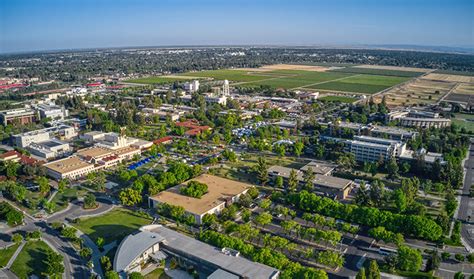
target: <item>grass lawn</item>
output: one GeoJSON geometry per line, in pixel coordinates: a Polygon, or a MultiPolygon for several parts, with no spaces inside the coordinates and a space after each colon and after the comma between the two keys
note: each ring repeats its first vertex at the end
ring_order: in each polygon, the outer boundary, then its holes
{"type": "Polygon", "coordinates": [[[336,102],[347,103],[351,103],[357,100],[356,98],[344,96],[326,96],[318,99],[319,100],[325,102],[336,102]]]}
{"type": "Polygon", "coordinates": [[[63,193],[57,193],[53,199],[52,202],[56,204],[56,207],[54,211],[57,212],[62,210],[66,208],[69,202],[70,201],[75,199],[79,196],[80,196],[84,195],[87,191],[83,189],[75,187],[69,187],[65,189],[63,193]]]}
{"type": "Polygon", "coordinates": [[[105,214],[100,216],[81,219],[73,225],[83,232],[89,235],[94,242],[96,241],[98,237],[103,237],[106,244],[115,240],[119,243],[124,237],[140,228],[140,227],[151,223],[151,219],[142,216],[130,210],[122,208],[116,208],[105,214]]]}
{"type": "Polygon", "coordinates": [[[265,79],[271,78],[271,76],[266,76],[258,74],[252,74],[251,72],[240,70],[222,69],[224,70],[213,70],[205,71],[191,72],[182,74],[182,76],[196,77],[209,78],[213,78],[217,80],[224,80],[226,79],[230,81],[237,82],[248,82],[257,81],[265,79]]]}
{"type": "Polygon", "coordinates": [[[9,247],[0,250],[0,267],[5,267],[12,256],[19,246],[19,244],[15,244],[9,247]]]}
{"type": "Polygon", "coordinates": [[[29,241],[24,247],[14,262],[10,270],[20,278],[28,278],[28,276],[34,274],[40,277],[44,277],[40,274],[45,271],[46,266],[43,264],[43,260],[46,259],[46,255],[47,251],[52,249],[46,244],[42,241],[29,241]]]}
{"type": "Polygon", "coordinates": [[[165,279],[172,278],[166,275],[163,268],[158,268],[143,277],[146,279],[165,279]]]}
{"type": "Polygon", "coordinates": [[[372,94],[383,90],[392,86],[404,82],[409,78],[388,76],[366,75],[358,75],[356,76],[349,77],[342,80],[331,82],[319,84],[313,86],[309,86],[309,88],[315,89],[340,91],[345,92],[351,92],[372,94]]]}

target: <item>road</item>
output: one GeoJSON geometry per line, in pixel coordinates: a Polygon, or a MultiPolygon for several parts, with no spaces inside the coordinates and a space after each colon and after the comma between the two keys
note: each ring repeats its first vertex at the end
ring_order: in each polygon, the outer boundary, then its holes
{"type": "Polygon", "coordinates": [[[67,209],[63,211],[57,213],[47,218],[48,222],[58,222],[71,221],[75,219],[83,216],[92,215],[99,215],[105,213],[113,208],[113,203],[110,199],[103,197],[98,197],[96,200],[99,205],[99,207],[95,209],[87,210],[83,209],[82,204],[83,203],[76,200],[72,201],[67,209]]]}
{"type": "Polygon", "coordinates": [[[474,208],[474,200],[470,196],[470,189],[474,182],[473,178],[474,168],[474,144],[472,138],[470,147],[469,156],[465,163],[466,172],[464,182],[458,216],[458,219],[462,221],[461,237],[466,246],[468,246],[467,249],[473,252],[474,246],[474,222],[473,218],[474,208]]]}

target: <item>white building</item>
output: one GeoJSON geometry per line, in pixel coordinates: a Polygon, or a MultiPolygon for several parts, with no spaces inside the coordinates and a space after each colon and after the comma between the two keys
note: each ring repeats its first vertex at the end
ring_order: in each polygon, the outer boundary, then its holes
{"type": "Polygon", "coordinates": [[[12,138],[14,145],[22,148],[26,148],[28,146],[32,143],[38,143],[44,141],[49,140],[55,137],[62,139],[70,139],[77,136],[77,132],[75,128],[67,125],[59,125],[43,129],[27,132],[21,134],[13,135],[12,138]]]}
{"type": "Polygon", "coordinates": [[[68,143],[59,140],[53,139],[43,141],[36,143],[32,143],[28,145],[27,150],[32,154],[45,159],[52,159],[63,156],[68,155],[72,152],[72,149],[68,143]]]}
{"type": "Polygon", "coordinates": [[[387,161],[394,157],[399,157],[403,152],[406,148],[406,144],[400,141],[385,139],[378,138],[366,136],[355,136],[353,140],[349,140],[345,141],[345,150],[354,154],[356,161],[363,162],[376,162],[380,160],[387,161]]]}
{"type": "Polygon", "coordinates": [[[36,108],[38,112],[41,119],[48,118],[52,119],[53,120],[62,120],[68,116],[68,110],[67,110],[63,107],[58,106],[54,104],[41,104],[36,106],[36,108]]]}
{"type": "Polygon", "coordinates": [[[186,82],[184,85],[184,90],[189,93],[193,93],[198,91],[199,89],[200,84],[198,80],[194,80],[190,82],[186,82]]]}

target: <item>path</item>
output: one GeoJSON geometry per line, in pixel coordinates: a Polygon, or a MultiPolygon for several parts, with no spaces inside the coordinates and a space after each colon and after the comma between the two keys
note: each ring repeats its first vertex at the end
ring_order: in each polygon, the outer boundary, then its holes
{"type": "Polygon", "coordinates": [[[474,139],[471,138],[471,143],[467,159],[464,166],[466,170],[464,180],[464,186],[462,190],[461,202],[459,208],[458,215],[458,219],[462,221],[461,234],[461,238],[463,243],[470,252],[473,252],[474,246],[474,223],[472,219],[472,215],[474,212],[474,200],[470,196],[470,189],[474,182],[473,178],[474,166],[474,139]]]}
{"type": "Polygon", "coordinates": [[[21,245],[20,245],[10,259],[5,267],[6,269],[10,269],[11,266],[16,259],[19,254],[25,245],[26,243],[26,241],[22,241],[21,245]]]}

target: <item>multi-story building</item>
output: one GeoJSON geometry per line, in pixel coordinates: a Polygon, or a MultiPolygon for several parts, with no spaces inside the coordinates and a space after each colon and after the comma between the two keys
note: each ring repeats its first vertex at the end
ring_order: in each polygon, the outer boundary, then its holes
{"type": "Polygon", "coordinates": [[[72,149],[68,143],[55,139],[51,139],[36,143],[34,142],[28,145],[27,150],[32,154],[45,159],[52,159],[68,155],[72,152],[72,149]]]}
{"type": "Polygon", "coordinates": [[[37,119],[37,114],[33,109],[27,108],[18,108],[20,109],[15,109],[0,111],[0,119],[1,123],[5,126],[9,124],[18,123],[19,125],[23,125],[35,122],[37,119]]]}
{"type": "Polygon", "coordinates": [[[184,83],[184,90],[189,93],[193,93],[198,91],[199,89],[200,84],[198,80],[192,80],[194,81],[184,83]]]}
{"type": "Polygon", "coordinates": [[[406,148],[406,144],[396,140],[384,139],[366,136],[355,136],[353,140],[348,140],[344,141],[345,145],[345,150],[354,154],[356,161],[362,162],[366,162],[387,161],[394,157],[399,157],[406,148]]]}
{"type": "MultiPolygon", "coordinates": [[[[388,138],[394,140],[409,140],[415,138],[418,134],[418,132],[405,129],[404,128],[387,126],[382,126],[376,125],[355,123],[349,122],[339,122],[335,123],[328,123],[328,126],[332,135],[337,134],[343,129],[348,129],[352,131],[356,135],[364,135],[383,138],[388,138]]],[[[326,123],[319,123],[324,125],[326,123]]]]}
{"type": "Polygon", "coordinates": [[[68,116],[68,111],[64,107],[58,106],[54,104],[41,104],[36,106],[36,108],[38,112],[41,119],[49,118],[53,120],[62,120],[68,116]]]}
{"type": "Polygon", "coordinates": [[[94,164],[89,163],[76,156],[73,156],[68,158],[62,159],[45,164],[44,166],[46,169],[48,175],[54,179],[58,180],[65,179],[69,179],[74,180],[79,178],[84,177],[89,173],[95,171],[95,167],[94,164]]]}
{"type": "Polygon", "coordinates": [[[435,112],[428,111],[412,110],[408,110],[404,111],[397,111],[391,112],[386,115],[386,122],[395,121],[399,121],[400,125],[408,127],[431,128],[431,127],[438,128],[442,128],[447,127],[451,125],[451,121],[452,120],[440,117],[439,113],[435,112]]]}
{"type": "Polygon", "coordinates": [[[27,132],[21,134],[13,135],[12,138],[13,144],[21,148],[25,148],[32,143],[37,143],[51,139],[55,137],[62,139],[70,139],[77,136],[77,132],[75,128],[70,126],[64,125],[55,126],[43,129],[27,132]]]}

